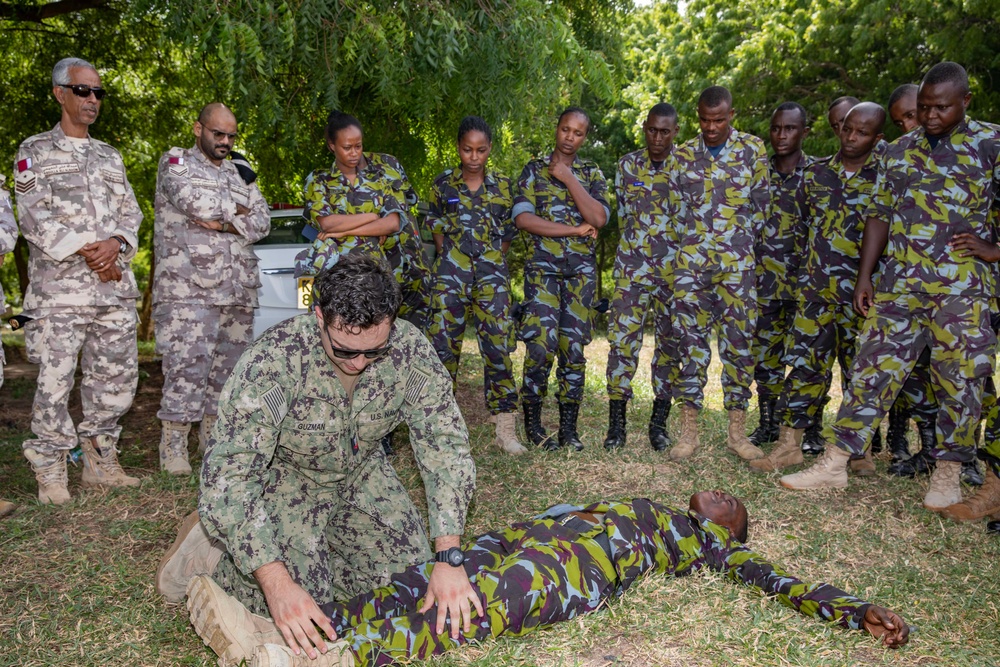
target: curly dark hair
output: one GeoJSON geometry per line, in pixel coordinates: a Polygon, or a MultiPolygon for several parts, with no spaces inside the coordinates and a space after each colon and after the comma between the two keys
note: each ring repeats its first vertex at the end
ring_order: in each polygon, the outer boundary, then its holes
{"type": "Polygon", "coordinates": [[[349,330],[364,330],[394,320],[401,301],[401,292],[392,272],[385,262],[362,253],[353,253],[341,257],[337,264],[320,272],[315,279],[314,287],[315,305],[319,307],[326,325],[349,330]]]}

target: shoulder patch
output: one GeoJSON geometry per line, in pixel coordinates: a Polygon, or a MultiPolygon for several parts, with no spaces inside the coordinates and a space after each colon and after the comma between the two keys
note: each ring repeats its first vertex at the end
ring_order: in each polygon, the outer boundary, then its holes
{"type": "Polygon", "coordinates": [[[31,168],[33,164],[33,160],[29,157],[21,160],[17,162],[16,166],[17,172],[22,172],[27,170],[31,168]]]}
{"type": "Polygon", "coordinates": [[[172,156],[168,158],[168,163],[171,165],[184,165],[184,160],[183,156],[172,156]]]}
{"type": "Polygon", "coordinates": [[[277,427],[281,423],[288,411],[288,405],[282,388],[277,384],[262,394],[261,397],[272,419],[272,423],[277,427]]]}
{"type": "Polygon", "coordinates": [[[412,369],[407,380],[403,397],[405,402],[411,405],[415,405],[430,380],[430,376],[421,370],[412,369]]]}
{"type": "Polygon", "coordinates": [[[34,172],[26,170],[27,171],[21,171],[15,178],[15,192],[19,195],[29,194],[36,188],[37,182],[37,176],[34,172]]]}

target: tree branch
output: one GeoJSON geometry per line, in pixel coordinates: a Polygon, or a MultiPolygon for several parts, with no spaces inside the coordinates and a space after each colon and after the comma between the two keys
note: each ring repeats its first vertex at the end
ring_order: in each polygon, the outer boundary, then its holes
{"type": "Polygon", "coordinates": [[[46,4],[33,6],[15,5],[0,2],[0,20],[40,23],[46,19],[58,16],[90,9],[101,9],[109,7],[109,0],[58,0],[46,4]]]}

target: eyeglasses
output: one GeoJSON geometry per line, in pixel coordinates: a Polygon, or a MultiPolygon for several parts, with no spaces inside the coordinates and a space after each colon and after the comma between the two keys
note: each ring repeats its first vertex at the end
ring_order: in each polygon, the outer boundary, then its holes
{"type": "Polygon", "coordinates": [[[228,133],[205,127],[212,134],[215,140],[220,141],[225,138],[227,138],[231,141],[233,141],[238,137],[238,133],[228,133]]]}
{"type": "Polygon", "coordinates": [[[320,329],[326,333],[327,339],[334,356],[339,359],[353,359],[362,355],[367,359],[372,360],[377,359],[387,354],[391,349],[391,345],[387,345],[383,347],[366,350],[356,350],[341,348],[334,346],[326,327],[321,325],[320,329]]]}
{"type": "Polygon", "coordinates": [[[83,84],[57,84],[61,87],[70,89],[74,95],[83,98],[88,98],[92,92],[98,101],[102,100],[107,94],[107,90],[100,87],[93,87],[83,84]]]}

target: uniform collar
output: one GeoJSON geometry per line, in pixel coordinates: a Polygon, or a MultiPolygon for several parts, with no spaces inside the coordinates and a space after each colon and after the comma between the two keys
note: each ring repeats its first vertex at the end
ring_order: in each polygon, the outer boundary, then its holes
{"type": "MultiPolygon", "coordinates": [[[[57,123],[51,133],[53,142],[61,151],[72,152],[74,149],[73,143],[65,133],[60,123],[57,123]]],[[[87,140],[92,147],[94,142],[88,131],[87,140]]]]}
{"type": "MultiPolygon", "coordinates": [[[[801,174],[808,165],[808,159],[804,151],[800,151],[800,156],[794,168],[793,174],[801,174]]],[[[776,155],[769,156],[769,167],[772,174],[780,174],[775,167],[776,155]]]]}
{"type": "MultiPolygon", "coordinates": [[[[876,151],[874,148],[868,155],[863,165],[853,173],[856,174],[868,169],[874,168],[877,159],[876,155],[876,151]]],[[[840,149],[830,159],[828,165],[833,169],[839,173],[844,171],[844,165],[843,164],[840,149]]]]}
{"type": "MultiPolygon", "coordinates": [[[[951,143],[951,138],[957,135],[964,135],[968,133],[971,120],[970,116],[966,115],[948,134],[939,137],[938,145],[951,143]]],[[[917,141],[926,145],[927,149],[931,151],[930,143],[927,137],[926,130],[921,126],[916,130],[917,134],[917,141]]]]}
{"type": "MultiPolygon", "coordinates": [[[[574,159],[571,167],[575,169],[581,169],[585,166],[578,153],[574,156],[574,159]]],[[[542,157],[541,160],[544,164],[547,169],[551,163],[551,153],[542,157]]]]}
{"type": "MultiPolygon", "coordinates": [[[[453,186],[457,189],[463,186],[467,187],[462,177],[462,171],[460,163],[457,167],[453,168],[449,177],[449,184],[453,186]]],[[[498,182],[494,172],[492,169],[487,168],[484,173],[484,186],[489,187],[497,185],[498,182]]]]}

